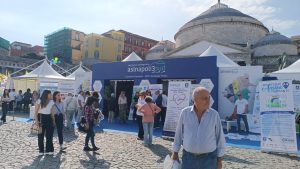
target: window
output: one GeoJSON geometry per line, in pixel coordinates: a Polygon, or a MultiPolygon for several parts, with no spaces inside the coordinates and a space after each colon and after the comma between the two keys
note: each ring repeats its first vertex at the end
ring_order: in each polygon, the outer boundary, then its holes
{"type": "Polygon", "coordinates": [[[94,51],[94,57],[95,59],[99,59],[99,55],[100,55],[98,50],[94,51]]]}
{"type": "Polygon", "coordinates": [[[138,41],[136,40],[135,40],[135,45],[139,46],[138,45],[138,41]]]}
{"type": "Polygon", "coordinates": [[[75,40],[79,41],[79,37],[80,37],[79,33],[76,33],[75,36],[75,40]]]}
{"type": "Polygon", "coordinates": [[[96,47],[99,47],[100,45],[100,40],[98,39],[96,39],[96,47]]]}
{"type": "Polygon", "coordinates": [[[145,44],[143,40],[142,42],[142,46],[146,45],[145,44]]]}

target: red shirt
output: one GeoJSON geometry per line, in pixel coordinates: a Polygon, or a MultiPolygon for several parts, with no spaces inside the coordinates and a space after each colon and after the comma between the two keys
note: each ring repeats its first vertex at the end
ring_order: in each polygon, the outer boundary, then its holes
{"type": "Polygon", "coordinates": [[[95,115],[94,117],[95,113],[95,109],[91,106],[85,106],[84,111],[85,118],[88,123],[89,121],[89,123],[94,121],[95,115]]]}

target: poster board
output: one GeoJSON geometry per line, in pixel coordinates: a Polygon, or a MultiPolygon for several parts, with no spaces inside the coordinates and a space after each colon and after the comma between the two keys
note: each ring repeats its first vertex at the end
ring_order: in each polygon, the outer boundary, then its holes
{"type": "Polygon", "coordinates": [[[42,94],[44,90],[50,90],[52,94],[53,92],[58,90],[58,82],[46,81],[42,81],[40,82],[39,83],[39,90],[40,94],[42,94]]]}
{"type": "Polygon", "coordinates": [[[75,95],[74,85],[74,81],[61,81],[59,82],[58,83],[58,92],[59,90],[61,94],[66,96],[68,93],[71,93],[75,95]]]}
{"type": "Polygon", "coordinates": [[[171,81],[170,83],[169,81],[168,94],[168,100],[166,116],[163,132],[162,136],[166,138],[171,138],[175,136],[175,133],[177,125],[182,109],[189,106],[190,98],[191,82],[189,81],[171,81]]]}
{"type": "Polygon", "coordinates": [[[79,93],[79,91],[91,91],[92,89],[92,72],[77,72],[75,75],[75,81],[74,86],[76,94],[77,93],[79,93]]]}

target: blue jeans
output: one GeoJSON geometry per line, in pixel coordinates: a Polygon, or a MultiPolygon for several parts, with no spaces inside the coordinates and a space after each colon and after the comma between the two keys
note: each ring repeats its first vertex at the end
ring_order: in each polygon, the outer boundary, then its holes
{"type": "Polygon", "coordinates": [[[190,153],[184,150],[183,149],[182,164],[182,169],[216,169],[217,167],[217,150],[214,151],[210,153],[208,153],[204,155],[198,155],[190,153]]]}
{"type": "Polygon", "coordinates": [[[143,122],[144,136],[144,144],[148,144],[148,145],[152,144],[153,130],[153,124],[155,123],[151,122],[143,122]]]}
{"type": "Polygon", "coordinates": [[[246,114],[242,115],[243,114],[237,114],[237,118],[238,132],[240,132],[240,124],[241,118],[243,119],[245,126],[247,134],[249,132],[249,128],[247,120],[247,115],[246,114]]]}

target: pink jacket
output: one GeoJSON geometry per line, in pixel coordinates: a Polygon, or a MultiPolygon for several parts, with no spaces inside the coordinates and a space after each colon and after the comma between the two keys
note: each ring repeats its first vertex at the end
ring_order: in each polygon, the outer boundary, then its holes
{"type": "Polygon", "coordinates": [[[160,112],[161,110],[160,108],[153,103],[147,103],[145,104],[138,110],[144,114],[143,118],[143,122],[154,122],[154,116],[155,114],[160,112]]]}

